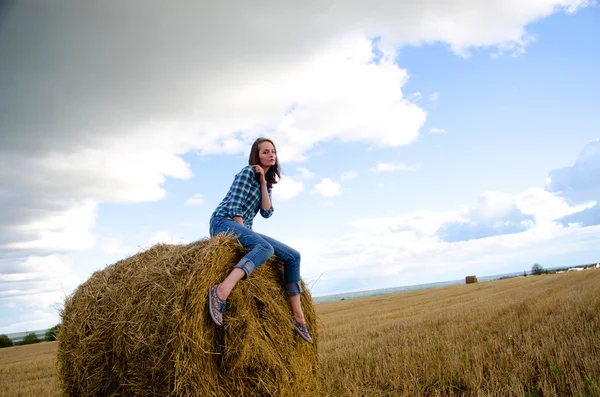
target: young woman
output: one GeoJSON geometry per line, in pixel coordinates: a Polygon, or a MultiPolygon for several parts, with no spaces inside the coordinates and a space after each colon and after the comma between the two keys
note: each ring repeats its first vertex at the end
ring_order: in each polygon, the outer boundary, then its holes
{"type": "Polygon", "coordinates": [[[220,326],[223,321],[223,314],[228,307],[227,298],[238,281],[245,279],[259,266],[265,262],[274,254],[284,261],[284,269],[285,289],[288,294],[293,315],[291,321],[297,332],[309,343],[314,343],[306,324],[300,301],[301,286],[300,281],[300,255],[298,251],[272,238],[252,231],[253,219],[259,211],[263,218],[270,218],[274,211],[271,200],[272,187],[281,176],[275,147],[271,139],[259,138],[253,143],[249,157],[249,165],[245,167],[236,175],[228,193],[213,213],[210,220],[210,237],[222,233],[233,233],[244,247],[250,250],[238,263],[224,281],[209,288],[209,311],[214,322],[220,326]]]}

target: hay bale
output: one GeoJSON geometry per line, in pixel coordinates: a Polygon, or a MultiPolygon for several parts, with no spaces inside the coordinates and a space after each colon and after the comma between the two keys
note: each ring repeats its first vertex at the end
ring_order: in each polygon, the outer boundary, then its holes
{"type": "Polygon", "coordinates": [[[157,245],[96,272],[67,298],[61,314],[62,321],[58,341],[58,361],[60,382],[65,396],[131,396],[135,395],[170,396],[276,396],[319,395],[317,346],[319,339],[316,315],[309,292],[303,282],[302,306],[315,343],[311,345],[296,334],[290,322],[291,311],[284,287],[282,263],[274,257],[258,268],[249,279],[240,281],[228,299],[231,303],[223,326],[217,327],[210,318],[207,293],[209,286],[222,281],[246,251],[233,237],[218,236],[185,245],[157,245]]]}
{"type": "Polygon", "coordinates": [[[477,279],[475,275],[471,276],[466,276],[465,280],[466,282],[466,284],[476,283],[478,282],[477,279]]]}

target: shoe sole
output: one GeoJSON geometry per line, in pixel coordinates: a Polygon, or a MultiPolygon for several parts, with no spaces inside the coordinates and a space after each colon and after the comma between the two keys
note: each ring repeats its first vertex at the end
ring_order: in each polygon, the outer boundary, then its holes
{"type": "Polygon", "coordinates": [[[220,326],[222,323],[218,322],[213,313],[212,306],[213,308],[213,299],[212,288],[210,288],[209,291],[209,312],[212,319],[215,323],[216,324],[220,326]]]}

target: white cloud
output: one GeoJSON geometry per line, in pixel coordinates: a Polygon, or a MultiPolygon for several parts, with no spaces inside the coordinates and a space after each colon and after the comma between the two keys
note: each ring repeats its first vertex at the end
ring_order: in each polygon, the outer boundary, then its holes
{"type": "Polygon", "coordinates": [[[200,193],[196,193],[198,194],[193,194],[195,195],[191,197],[186,200],[186,205],[200,205],[204,204],[204,196],[200,193]]]}
{"type": "Polygon", "coordinates": [[[474,207],[468,207],[459,212],[461,218],[447,223],[440,228],[440,236],[447,241],[458,241],[483,238],[497,235],[519,233],[529,230],[535,229],[539,231],[555,229],[558,225],[557,221],[566,216],[578,213],[594,206],[594,202],[577,205],[569,205],[564,198],[539,188],[531,188],[521,193],[512,195],[507,193],[499,192],[486,192],[482,194],[474,207]]]}
{"type": "Polygon", "coordinates": [[[272,194],[274,199],[283,201],[292,199],[300,194],[304,189],[304,185],[302,182],[291,177],[286,177],[282,176],[282,178],[278,182],[273,188],[272,194]]]}
{"type": "Polygon", "coordinates": [[[446,131],[445,129],[433,127],[434,128],[430,128],[429,132],[434,134],[438,134],[445,133],[446,131]]]}
{"type": "Polygon", "coordinates": [[[10,319],[4,317],[0,321],[0,333],[6,333],[31,329],[42,329],[57,323],[57,310],[63,302],[65,297],[80,281],[73,274],[73,259],[67,255],[49,255],[47,256],[31,256],[24,260],[0,260],[0,312],[5,306],[11,314],[10,319]]]}
{"type": "Polygon", "coordinates": [[[170,244],[184,244],[189,242],[184,240],[181,236],[173,236],[170,232],[166,231],[158,231],[153,234],[150,238],[149,244],[154,245],[159,243],[170,244]]]}
{"type": "MultiPolygon", "coordinates": [[[[274,4],[262,3],[208,6],[203,3],[179,5],[135,1],[90,3],[63,0],[64,7],[25,6],[18,2],[8,9],[0,46],[4,61],[0,79],[12,82],[2,94],[12,100],[0,102],[0,131],[0,179],[2,207],[13,226],[33,222],[23,203],[41,219],[63,216],[84,201],[93,203],[150,201],[163,198],[165,178],[190,178],[189,166],[178,156],[187,152],[236,154],[246,150],[253,138],[269,129],[274,131],[282,160],[302,160],[316,143],[332,140],[367,142],[376,146],[401,146],[415,141],[425,120],[425,113],[401,93],[409,74],[394,63],[396,47],[427,42],[446,42],[457,54],[466,54],[471,47],[490,46],[520,50],[529,40],[525,25],[563,9],[571,12],[590,3],[578,0],[546,0],[535,2],[466,2],[454,0],[442,3],[336,3],[324,8],[321,2],[274,4]],[[370,37],[379,36],[378,48],[383,56],[375,61],[370,37]],[[46,58],[39,48],[62,56],[46,58]],[[161,20],[161,29],[156,29],[156,20],[161,20]]],[[[27,247],[65,247],[61,241],[35,234],[14,236],[0,244],[27,247]]],[[[3,227],[1,235],[11,234],[3,227]]],[[[85,222],[93,223],[93,214],[85,222]]]]}
{"type": "Polygon", "coordinates": [[[343,172],[340,176],[340,182],[344,181],[349,180],[355,179],[358,175],[355,171],[345,171],[347,172],[343,172]]]}
{"type": "Polygon", "coordinates": [[[305,167],[297,167],[297,175],[289,176],[282,175],[282,177],[273,189],[273,198],[277,200],[283,200],[281,201],[289,200],[300,195],[305,189],[304,181],[312,179],[315,175],[315,174],[305,167]]]}
{"type": "Polygon", "coordinates": [[[374,172],[381,172],[404,171],[415,171],[420,169],[420,165],[418,164],[411,166],[401,163],[383,163],[379,162],[376,166],[369,169],[374,172]]]}
{"type": "Polygon", "coordinates": [[[123,255],[131,253],[135,251],[130,247],[124,246],[122,241],[120,239],[113,237],[100,237],[99,239],[98,248],[100,249],[105,253],[112,255],[123,255]]]}
{"type": "Polygon", "coordinates": [[[434,92],[430,95],[429,99],[432,103],[433,105],[437,105],[437,103],[440,97],[441,96],[439,92],[434,92]]]}
{"type": "Polygon", "coordinates": [[[422,93],[418,92],[414,92],[409,96],[409,100],[415,103],[417,103],[421,101],[423,96],[422,93]]]}
{"type": "Polygon", "coordinates": [[[299,173],[298,178],[306,180],[311,179],[316,175],[305,167],[298,167],[297,169],[299,173]]]}
{"type": "Polygon", "coordinates": [[[570,205],[565,198],[560,197],[558,194],[552,193],[539,188],[530,188],[524,192],[514,195],[514,201],[517,206],[523,213],[534,215],[537,225],[547,225],[566,216],[578,213],[594,206],[595,202],[586,202],[582,204],[570,205]]]}
{"type": "Polygon", "coordinates": [[[38,219],[33,219],[25,223],[13,226],[12,230],[15,234],[33,237],[29,240],[12,242],[0,245],[0,249],[55,251],[69,251],[86,249],[92,247],[95,241],[92,230],[97,209],[97,203],[88,200],[83,202],[61,203],[56,204],[66,210],[50,212],[38,219]]]}
{"type": "Polygon", "coordinates": [[[336,182],[329,178],[324,178],[320,183],[315,186],[315,190],[324,197],[332,197],[341,195],[341,183],[336,182]]]}
{"type": "Polygon", "coordinates": [[[459,211],[430,212],[423,211],[386,217],[350,220],[348,232],[337,238],[301,241],[298,246],[302,247],[304,275],[308,278],[317,278],[322,272],[324,260],[329,264],[321,281],[317,284],[314,293],[329,293],[380,288],[447,280],[460,279],[468,274],[489,275],[512,271],[528,270],[533,263],[545,260],[556,266],[572,260],[579,253],[592,252],[597,246],[597,237],[600,232],[600,226],[582,228],[576,227],[566,228],[551,220],[580,209],[568,206],[560,197],[532,188],[520,194],[512,195],[497,192],[484,194],[476,207],[459,211]],[[535,216],[535,222],[518,233],[510,233],[460,241],[444,241],[439,234],[445,225],[457,222],[480,222],[485,221],[503,223],[503,218],[513,216],[515,208],[524,214],[535,216]],[[335,274],[342,270],[344,275],[341,279],[335,274]]]}
{"type": "MultiPolygon", "coordinates": [[[[459,55],[467,55],[470,48],[489,45],[518,54],[531,41],[525,26],[561,9],[572,11],[588,2],[577,0],[544,0],[529,2],[496,0],[481,2],[450,0],[446,2],[336,2],[324,7],[322,1],[268,3],[262,2],[224,4],[130,1],[83,2],[72,0],[53,7],[17,2],[6,10],[0,44],[0,81],[6,81],[0,106],[0,257],[19,250],[21,259],[49,251],[82,249],[95,243],[93,229],[98,206],[103,203],[130,203],[163,199],[166,178],[187,179],[193,174],[181,155],[191,152],[241,154],[257,135],[272,130],[282,161],[303,160],[317,144],[330,141],[365,142],[379,148],[407,145],[416,141],[427,115],[402,93],[410,74],[395,63],[396,50],[404,45],[443,42],[459,55]],[[370,37],[381,36],[378,46],[383,56],[375,60],[370,37]]],[[[341,194],[340,184],[326,179],[318,185],[325,196],[341,194]]]]}

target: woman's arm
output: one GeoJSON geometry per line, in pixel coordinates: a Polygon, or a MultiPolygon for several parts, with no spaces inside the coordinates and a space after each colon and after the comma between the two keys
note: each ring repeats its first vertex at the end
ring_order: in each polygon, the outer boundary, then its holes
{"type": "Polygon", "coordinates": [[[253,171],[249,168],[245,168],[235,176],[235,178],[229,192],[231,199],[228,205],[228,210],[229,214],[235,221],[244,226],[242,215],[243,215],[243,204],[251,188],[251,181],[254,176],[253,171]]]}
{"type": "Polygon", "coordinates": [[[264,218],[268,218],[272,215],[273,211],[270,194],[267,183],[264,170],[259,165],[255,165],[251,167],[253,167],[255,171],[259,176],[259,182],[261,186],[261,200],[260,213],[264,218]]]}
{"type": "Polygon", "coordinates": [[[261,185],[261,206],[263,210],[268,211],[271,209],[271,202],[266,182],[262,182],[261,185]]]}

